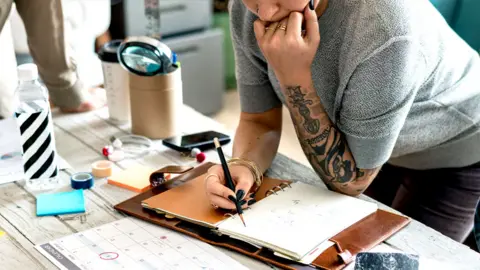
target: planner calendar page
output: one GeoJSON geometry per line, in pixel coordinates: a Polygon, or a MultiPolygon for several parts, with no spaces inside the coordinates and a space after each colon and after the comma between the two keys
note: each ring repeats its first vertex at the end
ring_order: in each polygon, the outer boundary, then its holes
{"type": "Polygon", "coordinates": [[[214,247],[198,240],[171,230],[130,217],[123,219],[36,246],[41,253],[61,269],[76,270],[136,269],[189,270],[202,269],[208,270],[227,269],[234,269],[243,270],[248,269],[214,247]]]}

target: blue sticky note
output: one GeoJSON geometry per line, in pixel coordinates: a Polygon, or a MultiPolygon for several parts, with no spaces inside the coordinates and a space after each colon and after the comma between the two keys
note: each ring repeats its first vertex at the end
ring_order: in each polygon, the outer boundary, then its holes
{"type": "Polygon", "coordinates": [[[55,215],[66,214],[85,213],[85,204],[83,190],[79,189],[74,191],[58,193],[48,194],[41,194],[37,196],[37,216],[42,216],[55,215]]]}

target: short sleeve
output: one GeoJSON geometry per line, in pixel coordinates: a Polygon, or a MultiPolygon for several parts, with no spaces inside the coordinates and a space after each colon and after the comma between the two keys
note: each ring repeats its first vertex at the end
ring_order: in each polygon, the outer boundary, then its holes
{"type": "Polygon", "coordinates": [[[396,40],[392,40],[366,58],[354,71],[343,94],[337,126],[345,136],[358,168],[369,169],[377,168],[386,163],[389,159],[401,130],[405,122],[419,88],[425,79],[425,59],[418,44],[407,38],[401,38],[396,40]]]}
{"type": "MultiPolygon", "coordinates": [[[[239,33],[235,33],[236,29],[232,29],[232,38],[235,55],[235,67],[237,86],[237,91],[239,92],[241,108],[242,112],[253,113],[259,113],[267,111],[276,107],[281,107],[282,103],[276,94],[268,77],[268,67],[266,62],[258,57],[253,52],[253,48],[247,47],[235,36],[239,33]]],[[[242,32],[246,32],[244,27],[242,32]]]]}

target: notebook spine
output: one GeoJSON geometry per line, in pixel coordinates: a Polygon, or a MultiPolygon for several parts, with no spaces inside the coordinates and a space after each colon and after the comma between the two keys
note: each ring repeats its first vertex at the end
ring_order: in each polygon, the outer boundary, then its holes
{"type": "MultiPolygon", "coordinates": [[[[279,192],[284,192],[286,188],[291,188],[291,187],[290,183],[286,182],[284,182],[276,186],[271,189],[266,191],[265,196],[266,197],[270,196],[271,195],[278,195],[279,192]]],[[[231,218],[235,218],[235,215],[231,213],[225,213],[224,216],[227,216],[231,218]]],[[[246,211],[250,209],[250,206],[243,210],[246,211]]]]}
{"type": "Polygon", "coordinates": [[[286,188],[291,188],[291,187],[290,183],[286,182],[284,182],[279,185],[267,191],[265,195],[267,197],[273,194],[274,195],[278,195],[278,193],[276,192],[285,191],[286,188]]]}

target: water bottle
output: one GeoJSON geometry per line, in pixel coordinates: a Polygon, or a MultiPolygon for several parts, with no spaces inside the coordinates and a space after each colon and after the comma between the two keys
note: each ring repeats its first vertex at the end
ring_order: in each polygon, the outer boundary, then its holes
{"type": "Polygon", "coordinates": [[[33,190],[42,190],[54,188],[58,183],[58,172],[56,151],[52,120],[47,90],[38,80],[38,70],[36,64],[24,64],[17,67],[19,84],[15,92],[16,100],[16,107],[15,114],[17,125],[20,131],[22,147],[22,155],[24,175],[26,182],[26,188],[33,190]]]}

